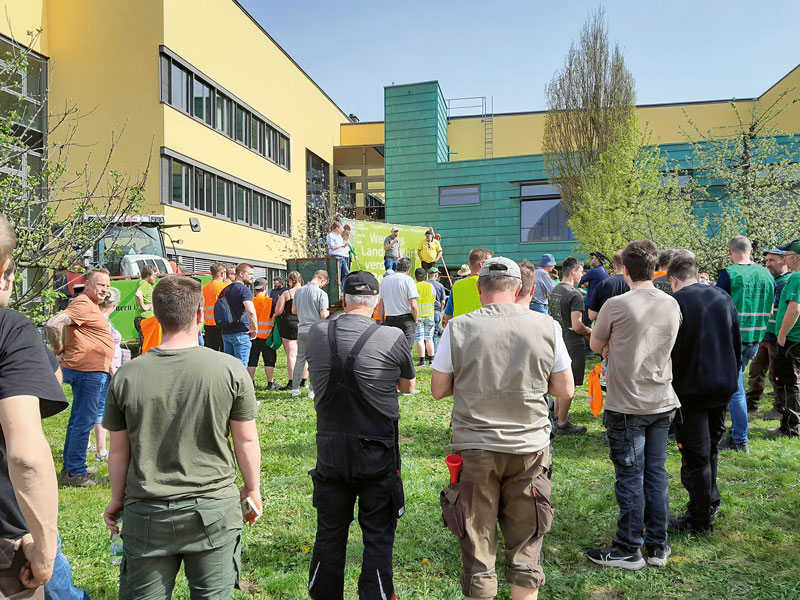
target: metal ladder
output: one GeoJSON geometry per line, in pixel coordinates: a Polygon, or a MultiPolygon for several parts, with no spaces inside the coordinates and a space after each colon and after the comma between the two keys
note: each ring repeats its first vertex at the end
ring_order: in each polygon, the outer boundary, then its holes
{"type": "Polygon", "coordinates": [[[493,108],[493,96],[488,102],[486,96],[480,97],[468,97],[445,99],[448,125],[453,116],[477,116],[466,114],[458,114],[462,111],[468,111],[476,109],[480,109],[480,114],[481,120],[484,125],[484,158],[493,158],[494,117],[493,108]]]}

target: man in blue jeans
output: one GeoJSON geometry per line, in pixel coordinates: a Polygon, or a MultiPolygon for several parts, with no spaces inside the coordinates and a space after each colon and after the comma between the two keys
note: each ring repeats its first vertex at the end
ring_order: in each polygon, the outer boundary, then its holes
{"type": "Polygon", "coordinates": [[[341,290],[343,289],[344,281],[349,273],[348,258],[349,260],[349,242],[344,240],[341,234],[342,230],[342,224],[338,221],[334,221],[331,225],[330,232],[326,237],[326,242],[329,256],[337,259],[338,264],[341,290]]]}
{"type": "Polygon", "coordinates": [[[224,296],[228,302],[234,322],[222,327],[223,352],[238,358],[246,368],[247,367],[252,344],[252,340],[256,338],[258,321],[252,294],[250,287],[254,278],[254,267],[247,263],[240,263],[235,270],[235,281],[222,290],[220,297],[224,296]]]}
{"type": "Polygon", "coordinates": [[[672,387],[672,368],[671,353],[681,322],[680,308],[676,300],[654,286],[652,281],[657,261],[656,246],[649,240],[632,241],[623,252],[623,273],[631,291],[609,299],[600,310],[590,338],[591,349],[607,358],[607,396],[604,419],[610,451],[616,474],[615,492],[620,511],[615,542],[610,547],[588,551],[587,556],[593,563],[635,571],[646,566],[640,549],[645,546],[648,554],[647,565],[664,567],[671,552],[667,539],[669,512],[668,478],[665,466],[668,430],[680,402],[672,387]]]}
{"type": "Polygon", "coordinates": [[[738,388],[731,399],[728,407],[732,424],[730,437],[723,439],[718,449],[726,449],[748,453],[749,428],[746,397],[743,378],[744,372],[757,353],[759,344],[765,336],[774,301],[774,277],[765,267],[755,264],[752,259],[752,244],[747,237],[739,235],[732,238],[729,244],[729,256],[732,264],[718,273],[717,286],[729,293],[738,312],[742,346],[741,355],[741,370],[739,374],[738,388]]]}
{"type": "Polygon", "coordinates": [[[73,400],[65,438],[63,456],[62,483],[67,486],[90,487],[102,482],[90,474],[97,468],[87,468],[86,455],[90,433],[94,427],[101,403],[105,401],[105,397],[113,370],[114,343],[110,331],[108,321],[96,305],[107,296],[110,285],[109,272],[105,269],[96,269],[86,274],[84,291],[62,312],[50,319],[45,328],[54,354],[61,355],[61,364],[64,382],[72,386],[73,400]]]}
{"type": "Polygon", "coordinates": [[[397,227],[393,227],[389,236],[384,239],[384,266],[386,270],[396,270],[397,262],[401,256],[401,241],[399,237],[399,230],[397,227]]]}

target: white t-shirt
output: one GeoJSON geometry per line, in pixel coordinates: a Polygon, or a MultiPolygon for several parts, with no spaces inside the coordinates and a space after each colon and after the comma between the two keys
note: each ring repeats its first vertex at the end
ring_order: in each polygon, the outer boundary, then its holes
{"type": "MultiPolygon", "coordinates": [[[[451,354],[449,328],[445,328],[440,340],[432,365],[433,369],[443,373],[453,373],[452,359],[451,354]]],[[[564,343],[560,325],[553,319],[554,334],[556,342],[555,353],[555,358],[552,372],[561,372],[571,368],[571,360],[564,343]]]]}
{"type": "Polygon", "coordinates": [[[399,316],[407,314],[411,314],[411,311],[408,300],[418,298],[419,294],[414,280],[406,274],[401,273],[397,273],[389,277],[384,277],[381,283],[380,292],[380,296],[383,302],[386,316],[399,316]]]}

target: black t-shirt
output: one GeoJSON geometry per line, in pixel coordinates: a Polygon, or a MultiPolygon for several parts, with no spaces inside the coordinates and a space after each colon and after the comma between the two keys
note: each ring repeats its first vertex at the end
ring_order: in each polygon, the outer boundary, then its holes
{"type": "Polygon", "coordinates": [[[582,313],[584,309],[584,304],[583,295],[571,285],[560,283],[551,290],[548,300],[548,309],[550,316],[560,323],[565,339],[579,337],[583,337],[573,331],[571,316],[571,312],[578,312],[582,313]]]}
{"type": "Polygon", "coordinates": [[[234,282],[222,290],[221,295],[225,295],[228,301],[232,314],[233,319],[240,319],[240,321],[222,328],[223,333],[228,334],[241,333],[245,333],[249,331],[249,318],[244,307],[244,301],[253,301],[253,296],[251,290],[246,286],[240,282],[234,282]]]}
{"type": "Polygon", "coordinates": [[[279,288],[273,288],[269,293],[269,297],[273,300],[272,305],[270,311],[270,319],[274,314],[275,309],[279,300],[282,295],[288,288],[284,287],[279,288]]]}
{"type": "MultiPolygon", "coordinates": [[[[0,383],[0,402],[7,398],[21,395],[38,397],[42,419],[51,416],[65,409],[68,405],[62,389],[54,375],[54,370],[47,355],[47,350],[36,327],[27,317],[13,310],[0,309],[0,383]]],[[[0,538],[16,539],[28,532],[26,523],[17,503],[9,477],[6,446],[4,435],[0,430],[0,538]]]]}
{"type": "Polygon", "coordinates": [[[599,312],[605,302],[612,297],[620,295],[629,291],[629,287],[625,281],[623,274],[617,274],[598,283],[591,301],[587,304],[587,308],[596,312],[599,312]]]}
{"type": "Polygon", "coordinates": [[[673,295],[673,291],[667,275],[663,275],[654,279],[653,282],[656,289],[663,291],[669,295],[673,295]]]}

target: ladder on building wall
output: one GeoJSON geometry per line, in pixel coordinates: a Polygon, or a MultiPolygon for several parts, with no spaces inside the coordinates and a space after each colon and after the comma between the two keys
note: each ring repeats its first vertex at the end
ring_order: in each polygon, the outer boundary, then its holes
{"type": "Polygon", "coordinates": [[[485,96],[479,97],[467,97],[446,99],[445,101],[447,112],[447,121],[449,126],[452,117],[471,117],[480,116],[482,122],[484,126],[484,158],[493,158],[494,117],[493,108],[493,96],[488,102],[485,96]],[[480,111],[479,115],[475,115],[476,110],[480,111]]]}

